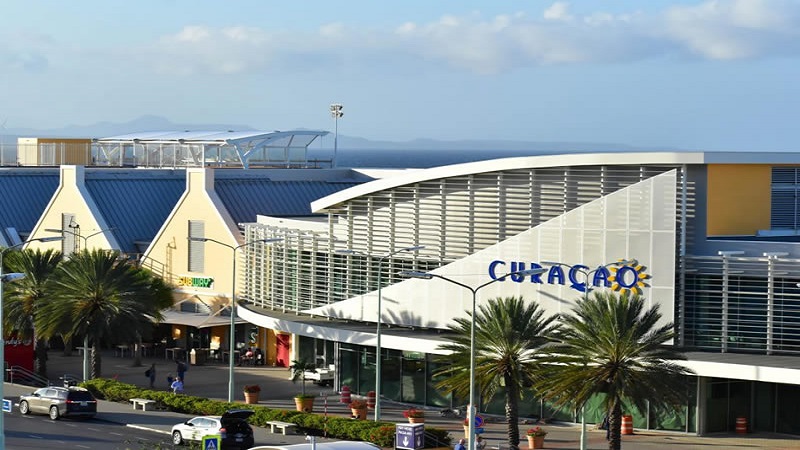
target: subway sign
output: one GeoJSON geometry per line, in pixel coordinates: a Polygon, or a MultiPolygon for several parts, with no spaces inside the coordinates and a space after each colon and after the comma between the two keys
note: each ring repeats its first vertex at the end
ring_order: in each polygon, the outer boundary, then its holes
{"type": "Polygon", "coordinates": [[[178,286],[192,287],[207,288],[211,288],[214,280],[210,277],[202,277],[180,276],[177,281],[178,286]]]}
{"type": "Polygon", "coordinates": [[[556,285],[568,285],[582,294],[595,287],[601,287],[610,288],[616,291],[629,291],[640,294],[643,287],[647,287],[646,280],[651,277],[645,271],[646,267],[633,260],[598,266],[594,268],[581,264],[572,265],[563,263],[544,266],[533,262],[529,263],[514,261],[495,260],[488,265],[488,274],[494,280],[501,279],[497,282],[504,282],[507,277],[513,282],[522,283],[527,277],[531,283],[556,285]],[[526,276],[515,273],[531,269],[545,269],[544,273],[526,276]]]}

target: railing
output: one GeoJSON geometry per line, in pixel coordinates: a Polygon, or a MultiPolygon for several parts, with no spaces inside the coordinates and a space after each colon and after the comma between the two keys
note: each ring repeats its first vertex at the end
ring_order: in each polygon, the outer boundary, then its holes
{"type": "Polygon", "coordinates": [[[8,382],[40,387],[50,386],[51,384],[50,380],[35,373],[23,367],[14,365],[6,369],[8,382]]]}

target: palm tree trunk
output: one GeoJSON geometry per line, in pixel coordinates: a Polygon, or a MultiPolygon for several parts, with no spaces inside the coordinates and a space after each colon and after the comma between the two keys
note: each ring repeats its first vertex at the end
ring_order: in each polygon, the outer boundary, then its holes
{"type": "Polygon", "coordinates": [[[142,366],[142,340],[141,335],[138,331],[136,334],[136,340],[134,352],[134,358],[133,367],[138,367],[142,366]]]}
{"type": "Polygon", "coordinates": [[[47,378],[47,347],[46,349],[47,341],[44,339],[36,339],[35,342],[35,361],[34,359],[35,369],[34,367],[36,373],[41,376],[47,378]]]}
{"type": "Polygon", "coordinates": [[[93,379],[101,377],[101,357],[100,350],[98,349],[96,344],[93,344],[91,351],[91,362],[90,360],[91,368],[91,378],[93,379]]]}
{"type": "Polygon", "coordinates": [[[61,334],[64,345],[63,356],[71,356],[72,350],[73,349],[72,344],[71,338],[66,336],[66,335],[61,334]]]}
{"type": "Polygon", "coordinates": [[[520,392],[518,383],[515,382],[510,374],[504,374],[506,397],[505,413],[507,422],[507,435],[509,450],[519,450],[519,445],[520,441],[519,434],[519,421],[518,402],[520,392]]]}
{"type": "Polygon", "coordinates": [[[617,399],[614,404],[609,419],[610,436],[608,444],[610,450],[621,450],[621,430],[622,410],[620,401],[617,399]]]}

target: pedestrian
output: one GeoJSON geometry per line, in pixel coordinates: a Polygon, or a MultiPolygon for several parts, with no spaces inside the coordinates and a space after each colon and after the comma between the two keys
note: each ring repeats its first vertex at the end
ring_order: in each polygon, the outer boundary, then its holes
{"type": "Polygon", "coordinates": [[[180,360],[177,360],[176,363],[177,367],[176,368],[177,376],[181,381],[185,383],[185,373],[187,370],[187,366],[184,361],[180,360]]]}
{"type": "Polygon", "coordinates": [[[174,378],[171,373],[169,373],[166,378],[167,382],[167,390],[170,391],[171,389],[172,384],[174,380],[174,378]]]}
{"type": "Polygon", "coordinates": [[[145,375],[150,378],[149,379],[149,386],[152,390],[154,388],[154,384],[156,379],[156,366],[153,362],[149,369],[146,370],[145,375]]]}
{"type": "Polygon", "coordinates": [[[180,377],[176,377],[174,381],[173,381],[171,385],[172,391],[175,394],[182,394],[184,389],[184,385],[183,384],[180,377]]]}
{"type": "Polygon", "coordinates": [[[609,413],[606,413],[604,417],[600,428],[606,430],[606,440],[610,442],[610,428],[609,413]]]}
{"type": "Polygon", "coordinates": [[[455,446],[454,445],[454,450],[466,450],[465,443],[465,439],[461,438],[455,446]]]}
{"type": "Polygon", "coordinates": [[[476,435],[476,448],[479,450],[485,450],[486,445],[486,441],[482,439],[483,438],[479,435],[476,435]]]}

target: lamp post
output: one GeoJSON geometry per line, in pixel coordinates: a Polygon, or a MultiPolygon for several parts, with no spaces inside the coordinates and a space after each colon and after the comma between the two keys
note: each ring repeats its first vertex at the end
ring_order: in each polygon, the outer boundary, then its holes
{"type": "Polygon", "coordinates": [[[484,283],[474,288],[470,286],[444,276],[432,273],[412,271],[401,272],[402,275],[407,277],[425,279],[438,278],[467,289],[472,293],[472,304],[470,338],[470,382],[468,422],[468,446],[469,450],[475,450],[475,426],[476,406],[477,402],[476,395],[476,384],[475,377],[476,365],[475,318],[476,312],[477,294],[479,290],[489,285],[499,281],[504,281],[506,277],[514,275],[528,276],[529,275],[538,275],[546,271],[542,268],[534,268],[525,270],[512,272],[484,283]]]}
{"type": "MultiPolygon", "coordinates": [[[[84,243],[83,250],[88,250],[88,239],[99,234],[103,233],[107,231],[112,231],[116,229],[116,227],[111,227],[109,228],[100,230],[86,236],[83,236],[79,233],[64,229],[44,229],[48,232],[59,233],[65,233],[70,234],[78,238],[83,239],[84,243]]],[[[74,227],[80,229],[79,225],[74,227]]]]}
{"type": "Polygon", "coordinates": [[[251,241],[235,246],[210,238],[202,238],[188,237],[188,241],[203,242],[212,242],[228,248],[232,250],[233,259],[232,264],[231,310],[230,315],[229,352],[229,372],[228,395],[228,403],[234,402],[234,389],[235,385],[234,380],[235,324],[236,292],[235,288],[236,278],[236,251],[244,247],[258,243],[270,243],[282,241],[278,238],[263,239],[251,241]]]}
{"type": "Polygon", "coordinates": [[[343,105],[339,103],[335,103],[330,105],[330,109],[331,115],[335,121],[334,149],[334,155],[332,164],[332,168],[336,166],[336,160],[338,149],[338,121],[343,115],[342,108],[343,110],[343,105]]]}
{"type": "MultiPolygon", "coordinates": [[[[551,261],[541,261],[542,264],[557,266],[569,267],[571,271],[581,272],[585,276],[585,281],[583,287],[583,296],[584,300],[588,300],[589,294],[593,287],[590,283],[591,274],[601,270],[605,271],[608,267],[628,264],[631,261],[623,260],[602,265],[592,270],[588,270],[588,267],[579,265],[572,265],[564,263],[551,261]]],[[[585,409],[585,403],[581,405],[581,422],[580,445],[580,450],[587,450],[587,433],[585,409]]],[[[577,288],[581,285],[573,285],[573,288],[577,288]]]]}
{"type": "MultiPolygon", "coordinates": [[[[3,371],[3,381],[0,385],[0,399],[4,399],[5,365],[5,358],[4,354],[5,346],[5,338],[2,319],[3,315],[3,290],[5,282],[15,281],[25,277],[24,273],[12,273],[4,274],[3,260],[6,252],[23,246],[31,242],[47,242],[61,240],[61,237],[44,237],[33,239],[4,248],[0,252],[0,365],[3,371]]],[[[0,450],[5,449],[4,418],[4,412],[0,412],[0,450]]]]}
{"type": "MultiPolygon", "coordinates": [[[[382,309],[382,263],[388,258],[402,252],[416,252],[425,248],[424,246],[418,245],[402,248],[383,255],[378,259],[378,290],[377,313],[376,346],[376,376],[375,399],[374,420],[379,422],[381,414],[380,401],[381,397],[382,371],[381,352],[382,354],[381,339],[382,309]]],[[[342,250],[337,253],[344,254],[360,254],[364,255],[364,253],[353,250],[342,250]]]]}

